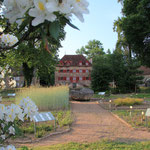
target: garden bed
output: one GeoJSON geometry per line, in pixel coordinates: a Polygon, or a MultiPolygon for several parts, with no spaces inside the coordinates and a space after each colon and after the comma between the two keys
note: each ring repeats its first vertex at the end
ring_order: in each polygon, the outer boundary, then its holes
{"type": "MultiPolygon", "coordinates": [[[[111,103],[111,105],[109,101],[107,103],[105,100],[105,102],[101,100],[97,102],[99,103],[98,104],[103,108],[107,110],[130,110],[130,106],[117,106],[111,103]]],[[[144,101],[142,105],[134,105],[132,109],[145,109],[150,108],[150,102],[145,101],[145,103],[144,101]]]]}
{"type": "Polygon", "coordinates": [[[36,123],[36,132],[35,134],[34,122],[27,122],[23,123],[21,127],[19,133],[20,131],[19,135],[14,138],[8,141],[11,143],[30,143],[36,142],[41,140],[42,139],[49,137],[49,136],[64,133],[70,131],[70,125],[71,125],[73,121],[73,117],[71,113],[71,111],[54,111],[51,113],[55,116],[56,120],[56,129],[55,126],[55,121],[51,121],[36,123]]]}
{"type": "Polygon", "coordinates": [[[150,131],[150,117],[149,119],[148,117],[146,122],[145,112],[147,111],[143,110],[131,110],[133,111],[125,110],[116,110],[118,111],[113,111],[111,112],[115,114],[128,123],[133,127],[137,129],[143,130],[147,130],[150,131]]]}

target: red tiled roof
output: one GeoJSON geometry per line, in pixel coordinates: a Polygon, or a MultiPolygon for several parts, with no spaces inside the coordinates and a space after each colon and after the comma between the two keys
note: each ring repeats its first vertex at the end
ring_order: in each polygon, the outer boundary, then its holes
{"type": "Polygon", "coordinates": [[[89,64],[88,66],[91,66],[91,63],[82,55],[64,55],[60,61],[62,64],[63,62],[63,66],[66,66],[68,62],[69,64],[70,62],[70,66],[79,66],[79,63],[82,62],[82,66],[85,66],[87,61],[89,64]]]}
{"type": "Polygon", "coordinates": [[[143,75],[150,75],[150,68],[143,66],[142,66],[138,69],[142,71],[143,71],[143,75]]]}

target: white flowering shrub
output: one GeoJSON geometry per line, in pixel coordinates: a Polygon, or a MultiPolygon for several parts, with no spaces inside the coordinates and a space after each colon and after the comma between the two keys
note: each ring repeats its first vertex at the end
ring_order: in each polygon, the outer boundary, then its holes
{"type": "MultiPolygon", "coordinates": [[[[58,40],[62,35],[62,31],[64,28],[66,24],[67,24],[76,29],[78,29],[76,26],[71,23],[72,17],[72,16],[76,16],[81,22],[84,22],[84,18],[83,15],[89,13],[88,7],[89,3],[85,0],[2,0],[2,5],[0,5],[1,10],[3,15],[3,21],[6,21],[6,25],[3,25],[4,31],[2,32],[0,30],[0,34],[5,33],[13,32],[11,29],[11,25],[17,25],[14,32],[15,34],[18,38],[18,40],[15,36],[6,34],[6,35],[1,36],[3,43],[5,43],[5,45],[0,45],[0,50],[3,51],[11,49],[15,47],[21,43],[23,41],[28,41],[29,39],[29,35],[33,36],[31,33],[39,32],[37,33],[41,34],[37,36],[38,39],[42,40],[47,50],[48,41],[50,44],[51,42],[51,38],[55,39],[53,40],[58,40]]],[[[34,38],[36,39],[35,35],[34,38]]]]}
{"type": "Polygon", "coordinates": [[[64,16],[66,18],[70,20],[73,13],[80,21],[84,22],[83,14],[85,14],[89,13],[88,9],[87,8],[89,4],[88,3],[86,0],[4,0],[3,5],[5,6],[4,15],[10,21],[8,22],[13,23],[15,22],[20,25],[24,20],[25,17],[29,16],[33,17],[32,24],[34,26],[36,26],[42,23],[46,20],[52,22],[58,19],[58,17],[60,14],[64,16]]]}
{"type": "MultiPolygon", "coordinates": [[[[0,104],[0,142],[1,144],[5,142],[5,140],[6,140],[12,136],[14,136],[17,134],[17,130],[22,121],[23,123],[25,119],[30,119],[31,121],[33,120],[33,116],[38,112],[38,109],[34,102],[33,103],[29,97],[22,99],[19,105],[12,104],[9,106],[5,106],[4,104],[0,104]]],[[[11,145],[10,145],[6,147],[0,147],[0,150],[6,149],[13,150],[15,149],[15,147],[11,145]]]]}

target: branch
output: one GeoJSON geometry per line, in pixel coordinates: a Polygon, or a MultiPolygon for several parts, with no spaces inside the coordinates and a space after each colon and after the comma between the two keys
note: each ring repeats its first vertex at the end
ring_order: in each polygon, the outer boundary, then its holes
{"type": "Polygon", "coordinates": [[[0,36],[4,33],[10,28],[10,24],[8,20],[7,19],[7,24],[5,30],[1,32],[0,31],[0,36]]]}
{"type": "Polygon", "coordinates": [[[4,47],[0,46],[0,52],[5,51],[6,51],[15,47],[21,43],[23,41],[27,39],[27,38],[33,30],[34,29],[36,28],[33,28],[30,24],[29,29],[22,37],[19,41],[12,46],[8,46],[4,47]]]}

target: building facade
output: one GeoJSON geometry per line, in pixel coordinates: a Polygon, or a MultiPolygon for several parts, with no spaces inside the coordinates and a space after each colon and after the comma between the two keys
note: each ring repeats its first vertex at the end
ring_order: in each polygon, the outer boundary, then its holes
{"type": "Polygon", "coordinates": [[[56,68],[55,75],[55,84],[67,84],[76,83],[85,86],[90,86],[91,82],[91,76],[92,64],[82,55],[65,55],[59,62],[59,63],[56,68]]]}

